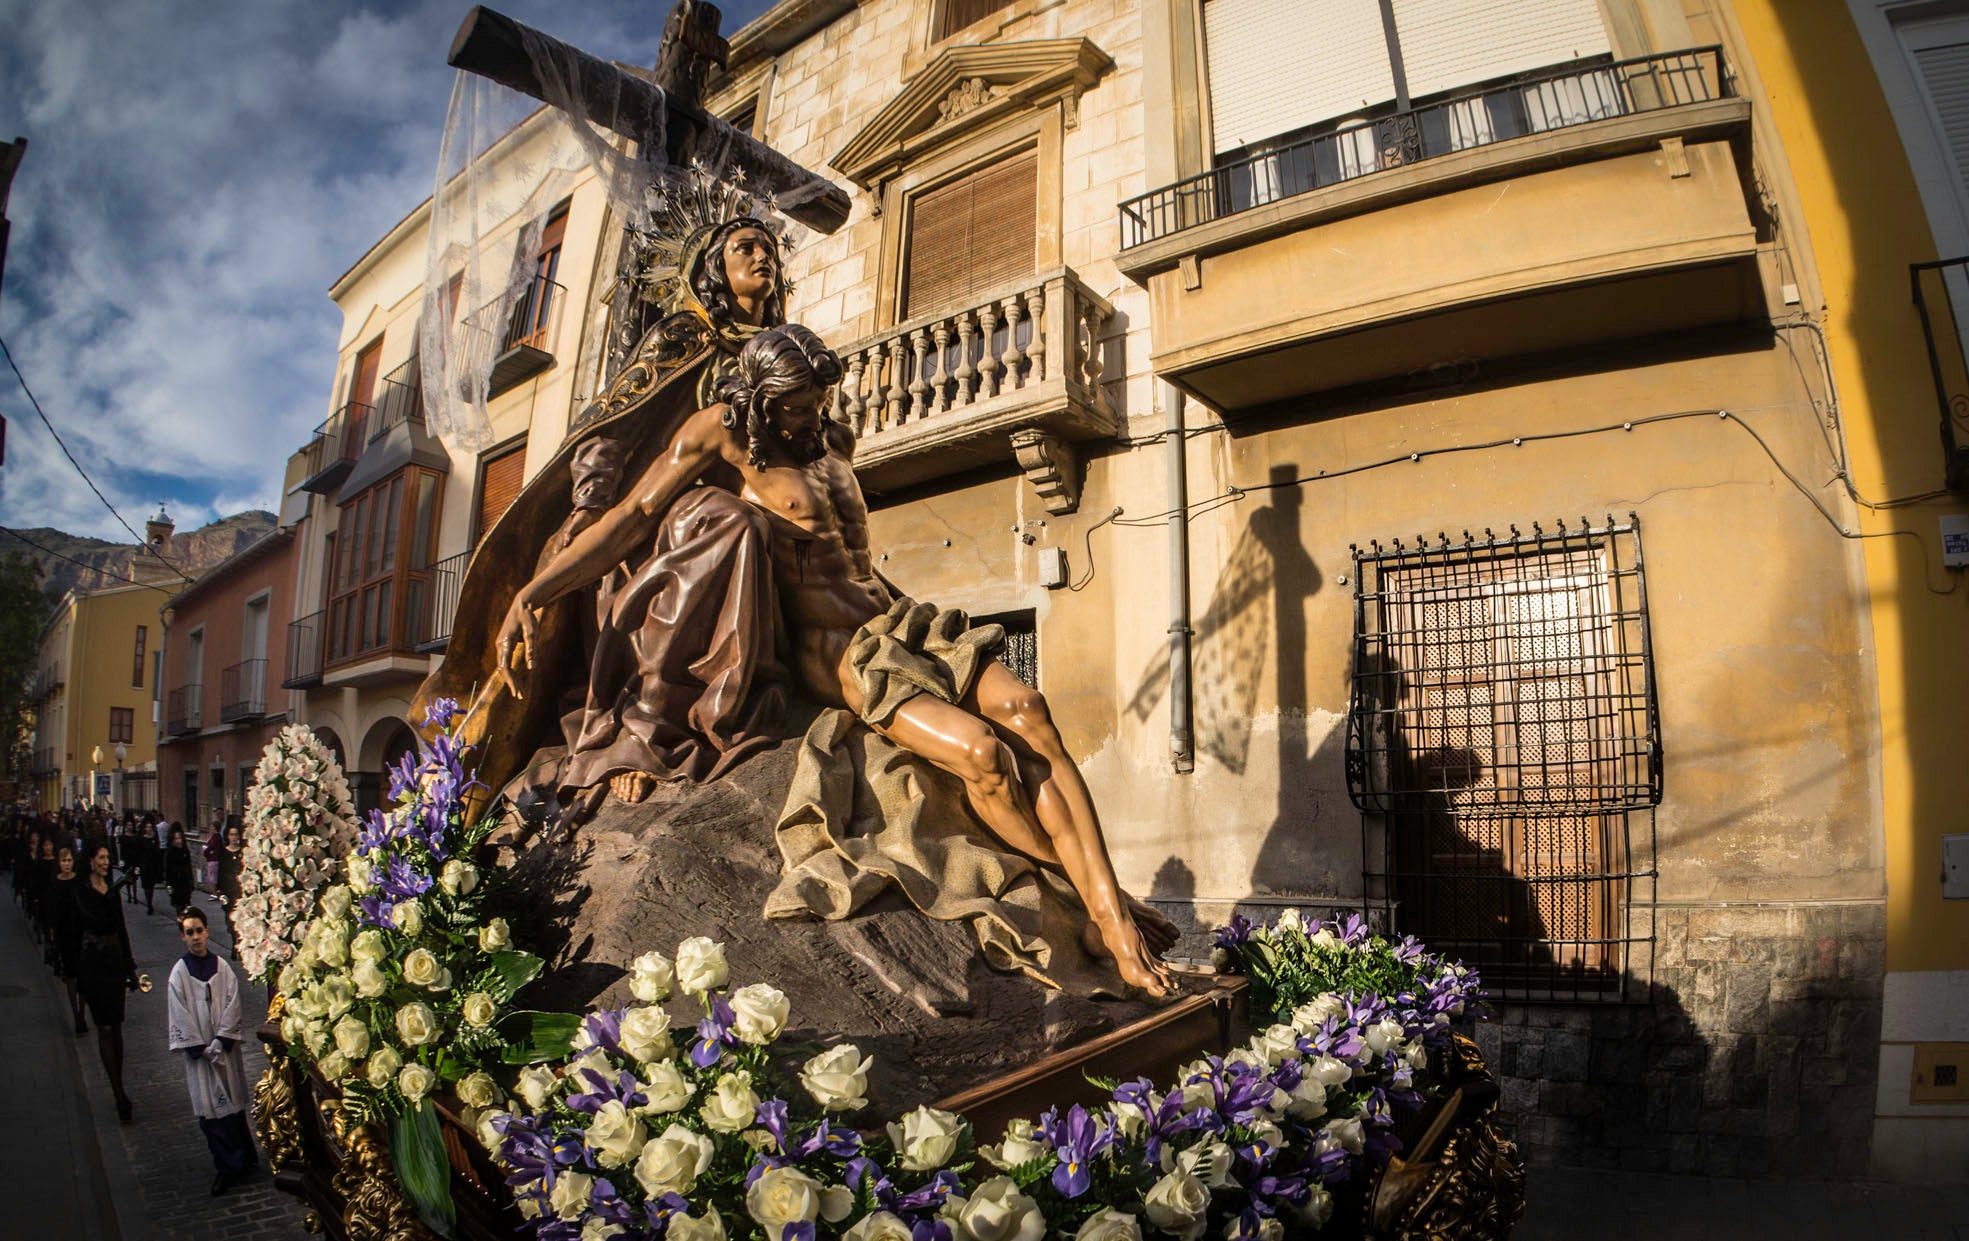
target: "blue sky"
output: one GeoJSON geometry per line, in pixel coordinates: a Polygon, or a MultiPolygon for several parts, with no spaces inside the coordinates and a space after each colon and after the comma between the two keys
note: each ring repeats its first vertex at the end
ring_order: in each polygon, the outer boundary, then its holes
{"type": "MultiPolygon", "coordinates": [[[[0,332],[69,446],[133,525],[166,499],[182,530],[248,507],[275,508],[283,462],[328,411],[339,316],[325,294],[330,283],[430,192],[453,73],[442,63],[468,0],[438,0],[367,7],[316,0],[0,0],[0,139],[30,139],[7,209],[13,228],[0,300],[0,332]]],[[[5,368],[0,368],[0,410],[10,422],[0,482],[0,524],[128,539],[60,454],[5,368]]],[[[663,0],[568,3],[501,0],[494,7],[603,57],[652,63],[668,6],[663,0]]],[[[724,4],[727,35],[765,7],[765,0],[724,4]]]]}

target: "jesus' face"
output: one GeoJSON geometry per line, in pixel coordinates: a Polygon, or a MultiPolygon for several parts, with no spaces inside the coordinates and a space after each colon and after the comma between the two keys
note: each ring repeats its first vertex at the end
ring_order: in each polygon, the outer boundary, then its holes
{"type": "Polygon", "coordinates": [[[824,411],[826,391],[818,387],[806,387],[771,401],[772,420],[775,440],[779,451],[797,464],[804,465],[820,460],[827,452],[825,429],[827,420],[824,411]]]}

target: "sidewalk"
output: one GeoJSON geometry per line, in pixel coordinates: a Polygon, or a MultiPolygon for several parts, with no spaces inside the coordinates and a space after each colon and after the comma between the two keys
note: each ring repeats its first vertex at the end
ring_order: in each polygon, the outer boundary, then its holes
{"type": "MultiPolygon", "coordinates": [[[[265,1170],[218,1199],[209,1195],[213,1169],[204,1139],[190,1111],[181,1056],[166,1047],[164,986],[183,945],[161,902],[156,915],[147,915],[141,903],[123,906],[139,971],[152,978],[153,991],[127,997],[125,1087],[135,1106],[132,1125],[119,1125],[93,1034],[77,1038],[66,1013],[66,997],[34,947],[25,917],[9,900],[0,909],[0,1107],[0,1147],[11,1169],[34,1172],[34,1192],[13,1195],[1,1233],[18,1236],[144,1241],[303,1241],[301,1203],[273,1189],[265,1170]]],[[[231,945],[212,898],[202,893],[195,900],[213,916],[213,949],[227,955],[231,945]]],[[[250,1037],[246,1044],[247,1078],[255,1082],[267,1066],[262,1047],[250,1037]]],[[[264,990],[247,985],[248,1003],[264,1004],[264,990]]]]}

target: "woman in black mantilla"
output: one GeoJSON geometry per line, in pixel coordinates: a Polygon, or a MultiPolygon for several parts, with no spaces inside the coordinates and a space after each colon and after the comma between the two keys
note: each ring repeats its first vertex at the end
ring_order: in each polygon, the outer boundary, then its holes
{"type": "Polygon", "coordinates": [[[548,813],[587,813],[609,787],[628,800],[640,800],[659,778],[709,779],[768,741],[783,706],[782,678],[773,655],[777,618],[755,604],[759,576],[771,585],[765,553],[741,554],[756,541],[755,517],[727,491],[701,487],[672,507],[658,544],[586,593],[562,600],[542,622],[531,667],[512,671],[517,687],[496,676],[503,662],[494,638],[513,597],[528,577],[613,504],[623,477],[636,477],[667,445],[682,421],[707,403],[748,339],[785,319],[780,239],[762,220],[744,215],[700,226],[673,257],[669,276],[648,268],[621,290],[642,289],[664,312],[598,400],[578,419],[554,460],[533,479],[473,555],[444,660],[420,690],[411,719],[440,696],[471,704],[460,738],[479,747],[480,780],[548,813]],[[743,631],[704,640],[692,617],[743,631]],[[662,617],[650,612],[660,592],[662,617]],[[722,647],[734,657],[705,657],[722,647]]]}
{"type": "Polygon", "coordinates": [[[78,940],[77,987],[97,1028],[99,1054],[115,1098],[119,1119],[126,1124],[132,1120],[132,1104],[124,1089],[122,1077],[124,1054],[122,1026],[126,993],[137,988],[137,970],[118,895],[109,878],[111,857],[107,843],[91,845],[86,878],[74,887],[74,913],[78,940]]]}

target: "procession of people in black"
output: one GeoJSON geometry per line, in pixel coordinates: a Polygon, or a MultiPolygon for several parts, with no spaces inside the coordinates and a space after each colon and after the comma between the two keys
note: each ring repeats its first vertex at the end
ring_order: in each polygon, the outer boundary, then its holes
{"type": "MultiPolygon", "coordinates": [[[[137,812],[122,820],[105,811],[41,811],[11,807],[0,814],[0,864],[9,869],[13,893],[48,966],[62,982],[77,1038],[95,1031],[99,1057],[123,1125],[134,1123],[134,1105],[123,1083],[125,1005],[133,993],[150,990],[138,970],[125,920],[125,905],[135,906],[140,889],[146,917],[164,913],[183,927],[201,927],[196,948],[184,958],[186,969],[210,994],[214,968],[231,971],[204,949],[205,912],[192,903],[195,884],[204,877],[229,922],[243,847],[238,827],[214,828],[212,848],[202,850],[206,865],[197,867],[183,826],[151,812],[137,812]],[[156,909],[157,887],[166,888],[168,909],[156,909]]],[[[212,1100],[193,1090],[193,1103],[212,1146],[219,1172],[211,1189],[216,1196],[243,1179],[258,1163],[240,1118],[228,1115],[219,1141],[212,1100]]],[[[223,1047],[211,1054],[217,1059],[234,1050],[238,1035],[228,1025],[223,1047]]],[[[182,1015],[173,1009],[173,1022],[183,1025],[182,1015]]]]}

